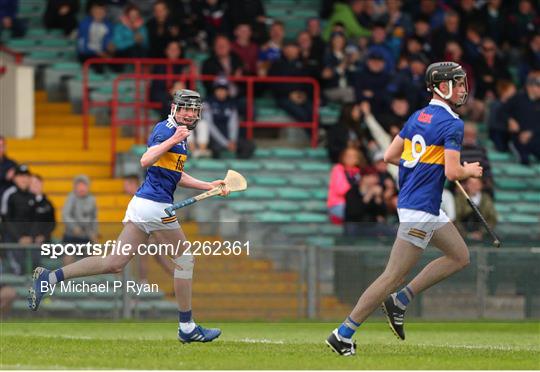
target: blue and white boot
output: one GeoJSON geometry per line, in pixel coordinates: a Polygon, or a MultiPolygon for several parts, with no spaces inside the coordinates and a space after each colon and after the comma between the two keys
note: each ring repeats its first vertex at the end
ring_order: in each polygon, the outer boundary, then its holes
{"type": "Polygon", "coordinates": [[[179,341],[183,343],[200,342],[210,342],[217,338],[221,335],[221,330],[216,328],[204,328],[198,324],[191,333],[183,333],[179,327],[178,333],[178,337],[179,341]]]}
{"type": "Polygon", "coordinates": [[[40,303],[44,295],[48,293],[49,285],[49,275],[51,271],[46,269],[42,267],[38,267],[34,270],[32,279],[33,281],[32,285],[29,290],[28,303],[29,308],[34,311],[38,310],[40,303]],[[42,291],[42,282],[47,282],[46,289],[48,290],[42,291]]]}

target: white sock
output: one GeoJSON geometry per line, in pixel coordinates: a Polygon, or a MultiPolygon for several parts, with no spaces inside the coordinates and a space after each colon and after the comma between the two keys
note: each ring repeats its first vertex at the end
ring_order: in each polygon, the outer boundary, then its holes
{"type": "Polygon", "coordinates": [[[50,272],[48,280],[50,284],[56,284],[57,282],[57,278],[54,271],[50,272]]]}
{"type": "Polygon", "coordinates": [[[195,328],[196,327],[196,323],[192,320],[188,321],[190,322],[181,322],[179,323],[180,327],[180,330],[184,333],[190,334],[195,328]]]}

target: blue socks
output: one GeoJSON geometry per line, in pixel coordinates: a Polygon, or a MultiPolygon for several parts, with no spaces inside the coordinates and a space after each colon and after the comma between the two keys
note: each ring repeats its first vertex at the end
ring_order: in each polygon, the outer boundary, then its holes
{"type": "Polygon", "coordinates": [[[182,332],[186,334],[192,333],[196,326],[195,322],[192,319],[192,311],[190,310],[188,311],[184,311],[186,312],[180,311],[178,312],[179,316],[179,327],[182,332]]]}
{"type": "Polygon", "coordinates": [[[50,284],[57,284],[55,283],[64,281],[64,276],[63,269],[58,269],[54,271],[52,271],[49,275],[49,276],[48,280],[50,284]]]}
{"type": "Polygon", "coordinates": [[[182,323],[187,323],[191,321],[192,319],[192,312],[191,310],[183,312],[181,311],[178,312],[179,316],[179,322],[182,323]]]}
{"type": "Polygon", "coordinates": [[[403,311],[414,297],[414,294],[412,290],[407,286],[396,293],[395,298],[395,304],[400,308],[401,308],[403,311]]]}
{"type": "Polygon", "coordinates": [[[349,317],[346,318],[346,319],[340,326],[338,329],[338,334],[342,337],[348,339],[350,339],[361,324],[354,321],[349,317]]]}

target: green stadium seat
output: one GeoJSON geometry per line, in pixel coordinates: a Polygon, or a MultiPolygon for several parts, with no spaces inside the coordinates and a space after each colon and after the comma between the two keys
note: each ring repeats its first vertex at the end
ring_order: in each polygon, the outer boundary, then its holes
{"type": "Polygon", "coordinates": [[[320,225],[319,228],[319,233],[322,234],[326,235],[339,236],[343,235],[343,227],[339,225],[336,225],[328,223],[329,224],[320,225]]]}
{"type": "MultiPolygon", "coordinates": [[[[236,195],[242,195],[244,198],[251,199],[272,199],[276,197],[276,192],[274,189],[266,187],[248,187],[248,189],[242,193],[237,193],[236,195]]],[[[234,193],[230,195],[235,195],[235,194],[234,193]]]]}
{"type": "Polygon", "coordinates": [[[289,177],[289,181],[291,185],[300,187],[304,187],[307,188],[320,186],[322,182],[320,178],[310,177],[289,177]]]}
{"type": "Polygon", "coordinates": [[[513,178],[506,178],[500,177],[495,179],[495,183],[497,187],[503,190],[526,190],[528,187],[524,180],[513,178]]]}
{"type": "Polygon", "coordinates": [[[7,273],[1,275],[1,279],[0,283],[3,284],[12,286],[23,285],[26,283],[26,277],[7,273]]]}
{"type": "Polygon", "coordinates": [[[258,161],[254,160],[232,160],[227,162],[230,169],[232,169],[236,170],[240,172],[245,171],[253,171],[260,170],[262,167],[260,163],[258,161]]]}
{"type": "Polygon", "coordinates": [[[292,236],[310,236],[318,233],[318,229],[317,226],[311,225],[302,225],[295,224],[291,225],[285,226],[280,227],[279,231],[280,233],[292,236]]]}
{"type": "Polygon", "coordinates": [[[254,185],[263,186],[282,186],[287,185],[288,181],[285,177],[279,176],[252,176],[250,177],[249,178],[249,183],[253,183],[254,185]]]}
{"type": "Polygon", "coordinates": [[[505,172],[508,176],[519,177],[532,177],[536,175],[536,174],[535,170],[529,167],[523,165],[517,164],[508,164],[505,168],[505,172]]]}
{"type": "Polygon", "coordinates": [[[276,212],[264,212],[262,213],[254,215],[257,222],[269,223],[288,223],[292,222],[292,216],[288,214],[276,212]]]}
{"type": "Polygon", "coordinates": [[[501,191],[496,193],[496,200],[499,202],[516,202],[520,200],[520,193],[510,192],[501,191]]]}
{"type": "Polygon", "coordinates": [[[314,200],[326,200],[328,196],[328,189],[326,188],[316,188],[318,189],[311,190],[311,194],[314,200]]]}
{"type": "Polygon", "coordinates": [[[276,201],[272,201],[267,204],[267,208],[271,211],[276,212],[294,212],[300,210],[301,210],[301,206],[299,203],[291,202],[290,200],[284,201],[278,200],[274,200],[276,201]]]}
{"type": "Polygon", "coordinates": [[[303,213],[298,213],[294,215],[294,219],[296,222],[303,223],[324,223],[329,221],[329,217],[325,214],[313,213],[301,212],[303,213]]]}
{"type": "Polygon", "coordinates": [[[308,158],[319,159],[327,159],[328,155],[327,150],[324,148],[309,148],[305,150],[305,153],[308,158]]]}
{"type": "Polygon", "coordinates": [[[223,161],[211,159],[199,159],[195,161],[189,166],[196,168],[195,167],[199,170],[212,171],[226,171],[227,169],[227,164],[223,161]]]}
{"type": "Polygon", "coordinates": [[[511,212],[512,208],[512,205],[508,204],[496,203],[495,206],[496,211],[500,214],[503,213],[507,213],[511,212]]]}
{"type": "Polygon", "coordinates": [[[540,214],[540,204],[536,203],[529,203],[525,204],[517,204],[513,205],[513,209],[517,212],[519,213],[532,214],[540,214]]]}
{"type": "Polygon", "coordinates": [[[495,177],[500,176],[504,174],[504,171],[502,167],[500,166],[496,166],[492,168],[492,173],[495,177]]]}
{"type": "Polygon", "coordinates": [[[264,161],[263,165],[266,170],[274,172],[290,172],[295,170],[296,168],[296,163],[290,162],[276,161],[266,160],[268,161],[264,161]]]}
{"type": "Polygon", "coordinates": [[[327,212],[327,206],[325,201],[313,200],[314,201],[303,202],[302,205],[302,210],[310,212],[314,212],[325,213],[327,212]]]}
{"type": "MultiPolygon", "coordinates": [[[[540,178],[534,178],[532,179],[527,180],[527,181],[528,184],[530,189],[540,191],[540,178]]],[[[537,175],[536,177],[538,177],[537,175]]]]}
{"type": "Polygon", "coordinates": [[[509,153],[493,151],[488,153],[488,157],[491,162],[507,162],[512,161],[512,155],[509,153]]]}
{"type": "Polygon", "coordinates": [[[304,162],[298,164],[299,169],[303,171],[312,172],[330,172],[331,166],[332,165],[328,163],[312,162],[304,162]]]}
{"type": "Polygon", "coordinates": [[[311,196],[309,192],[304,189],[300,188],[280,188],[276,190],[276,194],[277,194],[279,198],[283,199],[292,200],[306,200],[311,199],[311,196]]]}
{"type": "Polygon", "coordinates": [[[138,157],[141,157],[146,151],[147,150],[147,146],[143,145],[132,145],[129,151],[138,157]]]}
{"type": "Polygon", "coordinates": [[[278,158],[287,158],[302,159],[305,155],[303,150],[299,149],[289,148],[276,148],[272,150],[272,155],[278,158]]]}
{"type": "MultiPolygon", "coordinates": [[[[535,224],[539,222],[539,218],[540,217],[527,214],[510,214],[505,216],[504,221],[504,222],[519,223],[526,223],[535,224]]],[[[536,226],[536,229],[538,229],[538,226],[536,226]]]]}
{"type": "Polygon", "coordinates": [[[271,157],[271,149],[261,148],[257,148],[255,151],[254,157],[257,158],[271,157]]]}
{"type": "Polygon", "coordinates": [[[75,48],[75,43],[69,39],[65,39],[61,38],[63,39],[42,39],[39,45],[39,48],[75,48]]]}
{"type": "Polygon", "coordinates": [[[540,203],[540,193],[538,192],[522,192],[524,193],[520,193],[522,201],[531,202],[540,203]]]}
{"type": "Polygon", "coordinates": [[[265,205],[259,202],[255,202],[239,200],[234,203],[229,203],[226,207],[238,213],[248,213],[261,212],[265,210],[266,209],[265,205]]]}

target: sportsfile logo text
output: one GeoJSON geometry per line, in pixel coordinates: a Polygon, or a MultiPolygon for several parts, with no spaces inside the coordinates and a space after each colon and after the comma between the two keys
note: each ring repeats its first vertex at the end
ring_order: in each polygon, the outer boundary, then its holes
{"type": "Polygon", "coordinates": [[[171,256],[188,255],[199,256],[203,255],[222,256],[231,256],[250,255],[250,242],[232,241],[178,241],[176,245],[171,243],[161,243],[139,244],[136,248],[129,243],[122,243],[122,241],[108,240],[104,243],[93,243],[89,242],[76,244],[72,243],[45,243],[41,245],[41,255],[55,259],[65,255],[70,256],[98,256],[105,257],[109,255],[147,255],[154,256],[158,255],[171,256]]]}

